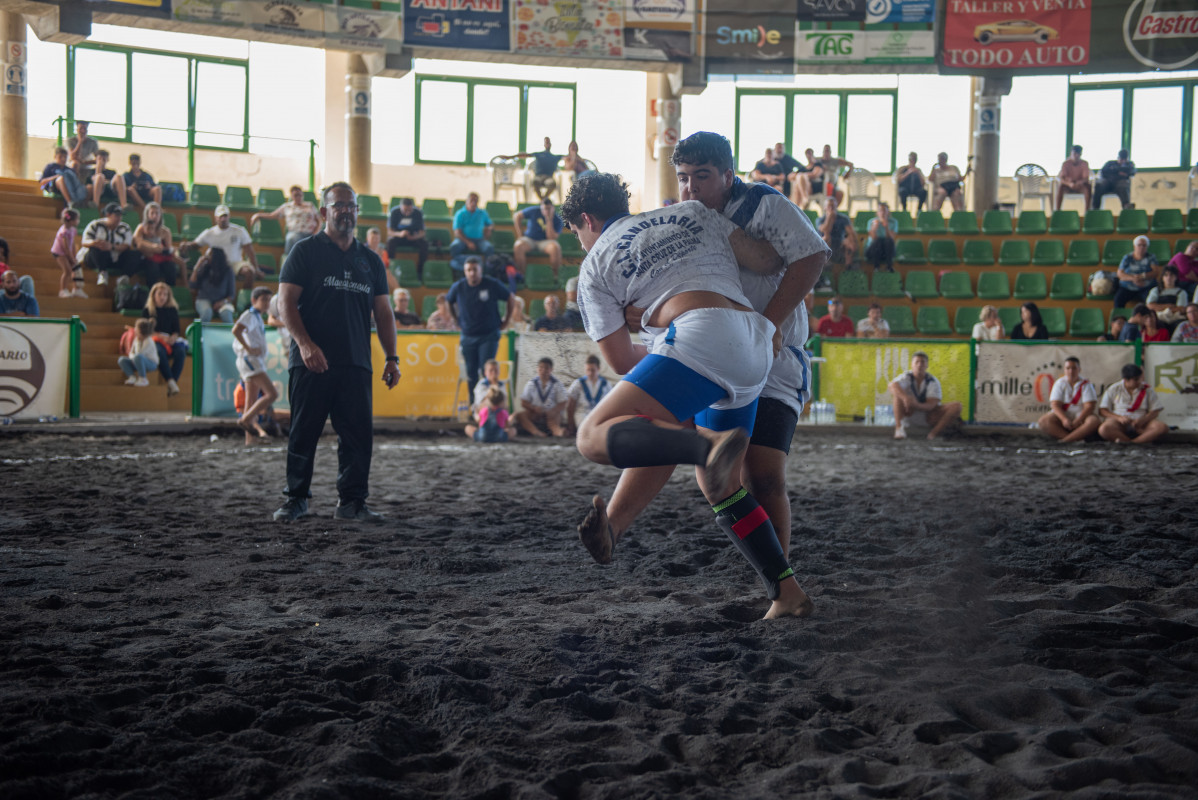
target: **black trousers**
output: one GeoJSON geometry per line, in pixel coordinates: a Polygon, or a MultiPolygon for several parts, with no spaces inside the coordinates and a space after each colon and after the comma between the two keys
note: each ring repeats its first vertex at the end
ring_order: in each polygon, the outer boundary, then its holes
{"type": "Polygon", "coordinates": [[[286,495],[297,498],[309,498],[317,445],[326,421],[330,419],[338,436],[338,461],[337,488],[340,501],[363,500],[367,498],[373,434],[372,401],[372,372],[356,367],[331,367],[323,373],[315,373],[302,366],[291,368],[289,383],[291,418],[286,467],[287,479],[286,495]]]}

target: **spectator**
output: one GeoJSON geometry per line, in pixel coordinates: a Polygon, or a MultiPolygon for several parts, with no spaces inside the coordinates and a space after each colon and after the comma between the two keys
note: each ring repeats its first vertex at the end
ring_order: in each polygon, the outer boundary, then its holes
{"type": "Polygon", "coordinates": [[[202,231],[191,244],[195,246],[203,246],[221,249],[230,268],[235,271],[237,277],[249,283],[256,279],[265,275],[258,266],[250,234],[243,226],[230,223],[230,211],[227,205],[218,205],[214,210],[214,219],[216,224],[202,231]],[[244,248],[245,258],[241,257],[244,248]]]}
{"type": "Polygon", "coordinates": [[[1029,301],[1023,304],[1020,309],[1021,323],[1013,328],[1010,335],[1010,340],[1046,340],[1050,337],[1047,328],[1044,324],[1037,305],[1033,302],[1029,301]]]}
{"type": "Polygon", "coordinates": [[[492,358],[486,361],[483,368],[483,378],[476,384],[472,394],[472,409],[475,411],[483,405],[485,397],[490,390],[496,389],[501,393],[503,406],[508,406],[508,386],[506,381],[500,380],[500,366],[498,361],[492,358]]]}
{"type": "Polygon", "coordinates": [[[29,317],[38,317],[40,313],[38,304],[35,297],[21,289],[20,278],[14,270],[8,268],[0,278],[3,290],[0,294],[0,316],[29,317]]]}
{"type": "Polygon", "coordinates": [[[96,155],[99,149],[99,143],[88,135],[89,122],[81,120],[76,120],[76,135],[69,138],[67,144],[69,164],[79,179],[81,185],[87,186],[94,168],[96,155]]]}
{"type": "Polygon", "coordinates": [[[472,191],[467,197],[464,207],[458,210],[454,216],[453,223],[454,239],[450,246],[451,259],[458,260],[462,256],[467,254],[481,256],[484,260],[495,252],[489,239],[493,228],[493,222],[484,208],[479,208],[479,195],[472,191]]]}
{"type": "Polygon", "coordinates": [[[56,233],[50,251],[62,270],[59,298],[73,297],[88,298],[83,289],[82,269],[75,260],[75,243],[79,214],[72,207],[66,207],[61,213],[62,224],[56,233]]]}
{"type": "Polygon", "coordinates": [[[578,150],[578,145],[576,141],[571,141],[568,146],[567,154],[562,159],[562,166],[566,169],[575,172],[574,179],[576,180],[591,171],[585,159],[580,156],[578,150]]]}
{"type": "Polygon", "coordinates": [[[974,324],[971,334],[972,339],[983,341],[998,341],[1005,338],[1005,331],[997,308],[992,305],[986,305],[980,311],[978,322],[974,324]]]}
{"type": "Polygon", "coordinates": [[[109,157],[108,150],[101,149],[96,151],[95,160],[95,168],[88,180],[88,185],[92,200],[98,208],[103,200],[116,201],[123,208],[128,204],[126,187],[123,178],[112,169],[107,168],[109,157]]]}
{"type": "Polygon", "coordinates": [[[1154,255],[1148,251],[1150,240],[1146,235],[1135,236],[1133,252],[1124,255],[1117,270],[1119,283],[1114,295],[1114,308],[1122,308],[1130,299],[1143,304],[1152,288],[1156,286],[1156,273],[1158,263],[1154,255]]]}
{"type": "MultiPolygon", "coordinates": [[[[0,238],[0,276],[11,269],[8,263],[9,259],[9,247],[6,239],[0,238]]],[[[35,296],[34,283],[30,276],[27,275],[19,277],[19,288],[31,296],[35,296]]]]}
{"type": "Polygon", "coordinates": [[[460,345],[463,356],[470,393],[479,379],[479,371],[486,360],[494,358],[497,352],[501,327],[506,327],[510,321],[514,306],[511,302],[506,303],[506,315],[501,319],[498,302],[509,300],[510,294],[506,286],[491,277],[483,277],[481,259],[477,256],[467,256],[465,266],[465,277],[455,282],[448,292],[447,301],[455,322],[461,329],[460,345]]]}
{"type": "Polygon", "coordinates": [[[951,208],[955,211],[964,209],[964,197],[961,187],[964,177],[957,166],[949,164],[947,153],[941,152],[928,177],[933,192],[929,209],[938,212],[947,198],[950,202],[951,208]]]}
{"type": "Polygon", "coordinates": [[[517,211],[513,218],[517,239],[513,248],[513,258],[517,271],[522,274],[526,271],[527,257],[530,252],[540,252],[548,255],[555,273],[560,269],[562,262],[562,250],[558,237],[564,226],[563,219],[556,213],[552,199],[545,197],[538,206],[531,206],[517,211]]]}
{"type": "Polygon", "coordinates": [[[385,248],[382,244],[380,229],[376,226],[370,226],[366,232],[365,245],[367,249],[379,256],[385,268],[388,291],[392,293],[399,288],[398,276],[400,272],[398,265],[394,272],[390,269],[389,257],[385,248]]]}
{"type": "Polygon", "coordinates": [[[1184,290],[1191,299],[1195,298],[1195,291],[1198,287],[1198,239],[1190,241],[1184,249],[1173,256],[1168,265],[1177,269],[1179,278],[1178,285],[1184,290]]]}
{"type": "Polygon", "coordinates": [[[255,433],[262,438],[269,438],[267,431],[258,424],[258,416],[265,413],[278,397],[278,392],[268,375],[266,365],[267,348],[264,315],[268,313],[272,293],[267,287],[256,287],[251,294],[251,304],[234,325],[232,333],[234,339],[233,346],[239,376],[245,387],[247,407],[238,420],[238,425],[246,431],[247,439],[255,433]]]}
{"type": "Polygon", "coordinates": [[[926,438],[935,439],[949,425],[959,421],[962,405],[958,402],[942,403],[942,391],[939,381],[927,372],[928,358],[927,353],[917,352],[912,355],[910,369],[893,380],[888,387],[893,399],[893,406],[896,425],[894,439],[906,439],[908,426],[910,422],[922,426],[932,426],[926,438]]]}
{"type": "Polygon", "coordinates": [[[558,188],[554,175],[557,169],[560,156],[552,153],[552,147],[550,137],[544,137],[544,150],[537,152],[521,152],[505,158],[533,158],[533,175],[531,179],[531,185],[539,200],[550,196],[558,188]]]}
{"type": "Polygon", "coordinates": [[[867,316],[858,322],[856,328],[856,334],[858,338],[888,338],[890,334],[890,327],[888,323],[883,317],[883,308],[879,303],[874,303],[869,306],[867,316]]]}
{"type": "Polygon", "coordinates": [[[567,280],[565,285],[566,305],[563,316],[569,323],[571,331],[583,331],[584,327],[577,301],[577,289],[578,281],[577,277],[572,277],[567,280]]]}
{"type": "Polygon", "coordinates": [[[1101,209],[1103,196],[1111,192],[1117,195],[1123,209],[1134,208],[1134,204],[1130,203],[1130,177],[1136,173],[1135,164],[1128,159],[1129,154],[1127,150],[1123,149],[1118,152],[1117,159],[1105,163],[1101,169],[1093,190],[1093,209],[1101,209]]]}
{"type": "Polygon", "coordinates": [[[835,187],[838,173],[843,168],[846,172],[854,167],[853,162],[833,156],[831,146],[824,144],[821,158],[817,161],[822,171],[822,185],[821,190],[826,196],[835,198],[837,205],[844,201],[844,191],[835,187]]]}
{"type": "Polygon", "coordinates": [[[785,195],[789,196],[789,182],[788,178],[789,170],[776,160],[774,148],[767,148],[762,159],[757,162],[751,172],[750,177],[755,181],[769,185],[777,189],[785,195]]]}
{"type": "Polygon", "coordinates": [[[879,202],[877,215],[869,222],[867,243],[865,252],[865,256],[871,261],[875,272],[882,269],[884,263],[886,272],[894,272],[895,238],[898,232],[898,221],[891,217],[888,204],[884,202],[879,202]]]}
{"type": "Polygon", "coordinates": [[[430,330],[445,331],[459,330],[456,319],[451,311],[446,294],[442,293],[435,297],[436,308],[430,315],[425,326],[430,330]]]}
{"type": "Polygon", "coordinates": [[[804,165],[787,152],[783,142],[778,142],[774,144],[773,152],[774,160],[782,166],[788,179],[791,177],[792,173],[807,169],[804,165]]]}
{"type": "Polygon", "coordinates": [[[517,434],[512,426],[509,412],[507,408],[505,394],[497,387],[491,387],[485,392],[483,400],[473,413],[478,426],[470,424],[465,426],[465,433],[475,441],[490,443],[506,442],[517,434]]]}
{"type": "Polygon", "coordinates": [[[1043,415],[1037,423],[1042,432],[1062,442],[1082,441],[1097,431],[1101,422],[1095,411],[1098,399],[1097,391],[1091,382],[1081,377],[1079,358],[1071,356],[1066,358],[1064,366],[1064,376],[1055,381],[1050,394],[1050,412],[1043,415]]]}
{"type": "Polygon", "coordinates": [[[567,430],[572,433],[577,431],[578,423],[586,417],[611,389],[608,380],[600,374],[601,364],[599,357],[593,354],[587,357],[584,369],[584,374],[573,381],[567,390],[568,400],[566,415],[567,430]],[[581,416],[577,415],[581,409],[581,416]]]}
{"type": "Polygon", "coordinates": [[[545,314],[537,319],[533,325],[533,331],[558,332],[571,331],[571,323],[561,313],[561,302],[557,295],[551,294],[544,299],[545,314]]]}
{"type": "MultiPolygon", "coordinates": [[[[858,241],[849,217],[837,211],[838,203],[834,197],[828,197],[825,202],[825,214],[816,220],[815,227],[832,252],[827,265],[840,264],[851,268],[857,253],[858,241]]],[[[830,284],[826,274],[821,279],[821,283],[830,284]]]]}
{"type": "Polygon", "coordinates": [[[142,267],[148,285],[163,282],[170,286],[176,285],[177,277],[186,271],[186,262],[173,251],[171,231],[163,224],[163,210],[159,203],[152,200],[143,205],[142,221],[133,233],[133,244],[142,257],[142,267]]]}
{"type": "Polygon", "coordinates": [[[393,263],[399,250],[415,250],[417,254],[416,269],[417,278],[423,281],[423,269],[429,253],[429,248],[422,211],[415,207],[413,200],[405,197],[401,199],[399,205],[389,211],[387,229],[387,256],[393,263]]]}
{"type": "Polygon", "coordinates": [[[1071,149],[1070,156],[1063,162],[1058,175],[1058,186],[1055,199],[1054,210],[1060,211],[1065,194],[1083,194],[1085,199],[1084,207],[1088,209],[1091,203],[1092,188],[1091,183],[1091,172],[1088,162],[1081,158],[1082,146],[1074,144],[1071,149]]]}
{"type": "Polygon", "coordinates": [[[137,273],[141,265],[140,253],[133,249],[133,232],[129,225],[121,220],[121,207],[115,203],[109,203],[103,210],[104,215],[94,220],[85,228],[82,239],[83,248],[80,252],[79,262],[97,271],[97,285],[108,285],[109,273],[114,272],[118,275],[132,275],[137,273]]]}
{"type": "Polygon", "coordinates": [[[816,326],[816,332],[820,335],[826,337],[850,337],[854,335],[855,328],[853,320],[843,314],[843,304],[839,297],[832,297],[827,302],[828,314],[819,319],[816,326]]]}
{"type": "Polygon", "coordinates": [[[153,202],[161,205],[162,199],[162,189],[155,181],[152,175],[141,169],[141,160],[139,154],[130,154],[129,159],[129,170],[122,176],[129,198],[142,211],[147,204],[153,202]]]}
{"type": "Polygon", "coordinates": [[[1168,426],[1158,418],[1164,408],[1153,389],[1142,381],[1143,369],[1136,364],[1126,364],[1121,371],[1122,380],[1114,383],[1104,392],[1099,407],[1099,413],[1103,420],[1098,430],[1100,436],[1107,441],[1120,442],[1148,443],[1168,432],[1168,426]]]}
{"type": "Polygon", "coordinates": [[[392,297],[394,316],[397,328],[402,329],[424,329],[425,326],[419,315],[411,311],[411,293],[406,289],[401,287],[395,289],[392,293],[392,297]]]}
{"type": "MultiPolygon", "coordinates": [[[[264,217],[283,221],[285,229],[283,255],[284,261],[297,243],[317,233],[321,226],[318,210],[312,202],[305,200],[302,187],[294,185],[289,188],[290,199],[271,212],[260,212],[252,215],[250,221],[251,227],[264,217]]],[[[230,258],[234,264],[240,259],[230,258]]],[[[220,206],[225,209],[227,216],[228,207],[220,206]]],[[[234,224],[233,228],[240,228],[234,224]]]]}
{"type": "Polygon", "coordinates": [[[1142,336],[1142,330],[1151,311],[1144,302],[1135,306],[1126,321],[1119,334],[1119,341],[1132,342],[1141,340],[1142,336]]]}
{"type": "Polygon", "coordinates": [[[190,285],[196,292],[195,306],[202,323],[208,323],[212,321],[214,314],[219,316],[221,322],[233,324],[236,289],[234,274],[224,250],[218,246],[212,246],[196,265],[190,285]]]}
{"type": "Polygon", "coordinates": [[[927,199],[926,177],[922,171],[917,165],[918,155],[914,152],[910,152],[908,158],[908,163],[898,168],[894,174],[894,179],[897,189],[900,206],[905,210],[907,206],[907,200],[912,197],[917,198],[917,213],[922,211],[927,199]]]}
{"type": "Polygon", "coordinates": [[[1121,341],[1123,332],[1126,328],[1127,320],[1121,316],[1114,316],[1111,320],[1108,332],[1101,334],[1096,341],[1121,341]]]}
{"type": "Polygon", "coordinates": [[[46,165],[39,180],[39,186],[44,191],[49,191],[62,198],[68,207],[85,203],[87,198],[87,189],[73,169],[67,163],[68,152],[65,147],[57,146],[54,150],[54,160],[46,165]]]}
{"type": "Polygon", "coordinates": [[[178,381],[182,375],[188,351],[188,343],[183,334],[178,305],[170,286],[162,281],[151,286],[146,304],[143,310],[143,317],[148,318],[153,324],[153,333],[157,348],[157,362],[160,373],[166,382],[169,397],[179,393],[178,381]]]}
{"type": "Polygon", "coordinates": [[[1185,308],[1185,313],[1186,317],[1174,330],[1170,341],[1185,343],[1198,343],[1198,304],[1191,302],[1185,308]]]}
{"type": "Polygon", "coordinates": [[[128,354],[118,357],[118,365],[127,377],[125,384],[140,387],[149,386],[147,373],[158,366],[158,353],[152,336],[153,324],[150,320],[142,318],[136,321],[134,328],[135,334],[128,354]]]}
{"type": "Polygon", "coordinates": [[[1178,270],[1170,264],[1164,267],[1161,271],[1160,285],[1153,287],[1146,298],[1145,304],[1156,313],[1159,321],[1171,327],[1185,319],[1185,308],[1189,301],[1188,293],[1178,285],[1178,270]]]}
{"type": "Polygon", "coordinates": [[[1156,312],[1146,307],[1140,317],[1139,328],[1140,326],[1140,337],[1143,342],[1169,342],[1169,333],[1168,329],[1161,325],[1156,312]]]}
{"type": "Polygon", "coordinates": [[[553,360],[543,356],[537,363],[537,376],[529,380],[520,398],[522,410],[516,414],[516,421],[520,428],[531,435],[538,437],[552,436],[561,437],[567,435],[561,421],[567,407],[569,398],[563,385],[552,375],[553,360]]]}
{"type": "Polygon", "coordinates": [[[793,202],[801,208],[805,208],[808,203],[815,199],[820,199],[824,194],[823,168],[815,158],[813,148],[807,148],[804,152],[807,164],[799,166],[799,173],[794,181],[795,187],[793,202]]]}

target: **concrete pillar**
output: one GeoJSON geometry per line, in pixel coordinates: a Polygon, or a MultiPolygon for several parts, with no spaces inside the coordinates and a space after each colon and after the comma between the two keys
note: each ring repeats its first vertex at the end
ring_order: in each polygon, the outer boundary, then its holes
{"type": "Polygon", "coordinates": [[[656,206],[660,206],[667,197],[677,199],[677,181],[675,171],[669,160],[679,137],[681,104],[680,96],[674,90],[667,73],[655,73],[654,77],[653,95],[656,99],[656,133],[654,141],[657,183],[656,206]]]}
{"type": "Polygon", "coordinates": [[[1011,83],[1009,78],[972,77],[971,81],[973,106],[971,155],[973,159],[973,172],[969,186],[973,211],[980,212],[993,208],[997,201],[999,182],[998,167],[1001,114],[1001,97],[1010,93],[1011,83]]]}
{"type": "MultiPolygon", "coordinates": [[[[0,176],[27,179],[31,177],[28,166],[27,99],[24,95],[0,93],[0,176]]],[[[0,64],[8,71],[8,43],[19,43],[23,49],[26,42],[26,24],[21,14],[12,12],[0,11],[0,45],[5,48],[0,64]]]]}
{"type": "Polygon", "coordinates": [[[346,172],[349,182],[359,194],[372,194],[371,127],[371,77],[363,57],[359,54],[351,54],[348,59],[346,75],[346,172]]]}

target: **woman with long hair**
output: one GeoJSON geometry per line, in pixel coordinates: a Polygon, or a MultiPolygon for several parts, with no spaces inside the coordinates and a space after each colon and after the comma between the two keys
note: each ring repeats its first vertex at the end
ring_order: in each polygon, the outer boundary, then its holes
{"type": "Polygon", "coordinates": [[[182,333],[179,308],[171,287],[165,282],[157,282],[151,288],[142,316],[151,320],[154,326],[153,335],[158,354],[158,369],[168,385],[168,397],[179,392],[178,380],[182,374],[188,350],[188,344],[182,333]]]}

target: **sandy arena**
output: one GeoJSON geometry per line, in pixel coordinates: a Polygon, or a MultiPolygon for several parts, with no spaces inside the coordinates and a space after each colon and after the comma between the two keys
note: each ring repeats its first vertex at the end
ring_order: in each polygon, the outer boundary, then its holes
{"type": "Polygon", "coordinates": [[[371,504],[390,517],[384,525],[334,524],[335,440],[326,437],[318,454],[313,509],[320,517],[285,527],[267,520],[282,498],[284,446],[248,449],[227,429],[215,443],[206,436],[91,437],[18,432],[1,437],[5,493],[0,529],[0,796],[7,798],[689,798],[1194,798],[1198,782],[1198,463],[1193,445],[1063,447],[1020,435],[895,443],[883,434],[800,428],[788,465],[796,516],[791,559],[817,610],[809,620],[759,621],[767,606],[757,579],[715,525],[690,474],[681,470],[604,567],[592,563],[573,531],[593,492],[610,493],[618,473],[583,461],[570,442],[480,446],[454,435],[379,435],[375,446],[371,504]]]}

